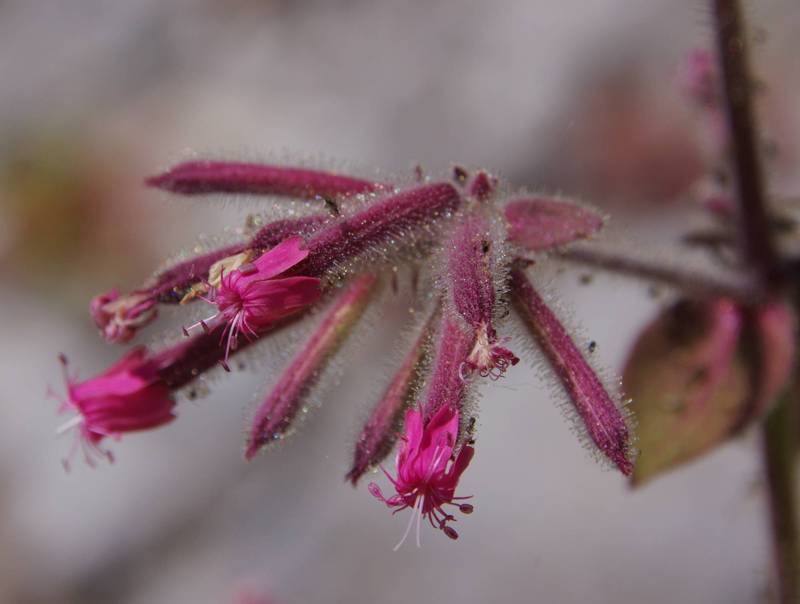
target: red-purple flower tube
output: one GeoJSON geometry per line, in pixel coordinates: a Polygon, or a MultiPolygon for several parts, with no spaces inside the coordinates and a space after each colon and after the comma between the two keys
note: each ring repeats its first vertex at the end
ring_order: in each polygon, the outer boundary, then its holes
{"type": "Polygon", "coordinates": [[[326,313],[319,327],[290,363],[275,386],[255,413],[245,453],[246,459],[252,459],[264,445],[284,437],[290,428],[306,394],[363,313],[374,290],[377,278],[367,273],[355,280],[336,298],[331,309],[326,313]]]}
{"type": "Polygon", "coordinates": [[[514,298],[518,312],[565,388],[585,427],[590,438],[605,456],[626,476],[632,474],[630,431],[624,415],[614,401],[595,372],[589,365],[563,326],[535,289],[520,267],[513,267],[511,276],[514,298]]]}
{"type": "Polygon", "coordinates": [[[178,164],[166,172],[146,179],[146,185],[185,195],[195,195],[213,193],[239,193],[259,195],[270,195],[305,199],[324,198],[328,199],[378,191],[389,187],[379,183],[326,171],[246,162],[208,161],[189,161],[178,164]]]}

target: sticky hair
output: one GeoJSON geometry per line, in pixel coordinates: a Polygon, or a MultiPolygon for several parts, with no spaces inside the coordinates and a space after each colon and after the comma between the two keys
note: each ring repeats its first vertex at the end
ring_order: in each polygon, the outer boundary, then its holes
{"type": "MultiPolygon", "coordinates": [[[[397,312],[408,315],[394,339],[389,353],[379,361],[375,373],[381,379],[371,380],[365,404],[360,405],[350,431],[350,449],[354,450],[363,427],[368,420],[375,406],[382,398],[399,367],[404,363],[406,357],[421,335],[424,328],[435,311],[436,303],[427,297],[416,296],[410,299],[408,295],[402,295],[390,301],[385,308],[385,316],[394,316],[397,312]]],[[[434,330],[431,330],[426,341],[423,345],[421,359],[414,368],[414,374],[403,407],[397,413],[392,430],[398,435],[402,432],[405,410],[416,404],[427,385],[430,373],[433,351],[434,330]]],[[[387,456],[392,452],[389,448],[387,456]]]]}
{"type": "MultiPolygon", "coordinates": [[[[618,230],[613,228],[600,234],[590,242],[574,244],[574,249],[591,251],[603,255],[618,257],[673,271],[679,274],[694,275],[698,278],[698,287],[703,287],[703,275],[713,275],[716,282],[734,287],[743,284],[742,279],[732,270],[721,269],[720,264],[707,254],[696,252],[678,251],[665,245],[649,243],[645,245],[626,236],[623,229],[618,230]]],[[[640,274],[631,274],[609,268],[560,257],[556,253],[546,254],[548,261],[556,270],[576,272],[582,275],[602,275],[613,282],[620,280],[636,280],[648,287],[673,293],[682,291],[681,287],[666,280],[653,278],[640,274]]]]}
{"type": "MultiPolygon", "coordinates": [[[[471,202],[451,217],[454,225],[474,212],[479,213],[487,220],[487,234],[491,244],[488,266],[491,277],[495,300],[491,313],[495,326],[501,323],[508,314],[509,294],[509,273],[511,262],[514,257],[513,249],[506,241],[505,225],[501,216],[490,205],[479,202],[471,202]]],[[[444,301],[446,311],[455,316],[460,314],[455,307],[452,284],[455,278],[450,268],[449,255],[451,251],[451,240],[445,238],[445,242],[437,246],[431,254],[431,262],[434,279],[434,289],[443,292],[447,292],[444,301]]]]}
{"type": "MultiPolygon", "coordinates": [[[[334,283],[353,274],[391,265],[413,264],[427,257],[433,249],[446,224],[452,219],[454,213],[449,210],[444,210],[417,224],[404,221],[399,224],[387,224],[382,236],[378,241],[368,243],[362,251],[346,259],[332,259],[330,266],[322,276],[324,281],[334,283]]],[[[360,212],[397,194],[418,187],[420,183],[415,183],[412,187],[389,193],[376,193],[351,199],[337,220],[344,221],[356,215],[360,212]]]]}
{"type": "MultiPolygon", "coordinates": [[[[260,452],[271,450],[300,431],[308,416],[323,404],[328,395],[340,382],[347,368],[347,358],[354,356],[364,346],[368,334],[376,328],[383,314],[382,308],[388,289],[379,279],[374,286],[377,290],[372,293],[361,315],[319,366],[312,377],[304,385],[296,401],[297,410],[288,429],[278,437],[260,448],[260,452]]],[[[245,412],[245,441],[249,436],[256,410],[263,400],[270,393],[310,336],[318,330],[327,313],[336,302],[336,291],[326,303],[318,306],[314,311],[315,316],[304,320],[299,327],[286,334],[286,339],[271,342],[273,347],[277,344],[282,347],[282,353],[273,355],[260,363],[258,370],[271,377],[260,388],[245,412]]],[[[343,284],[342,289],[346,289],[348,284],[343,284]]]]}
{"type": "MultiPolygon", "coordinates": [[[[409,177],[396,179],[390,174],[349,161],[331,157],[321,153],[313,154],[292,152],[287,149],[269,152],[259,151],[253,148],[239,148],[178,154],[175,159],[162,169],[166,171],[182,163],[197,161],[264,164],[281,167],[306,169],[330,172],[374,182],[396,185],[400,181],[409,181],[409,177]]],[[[326,205],[322,198],[310,199],[288,196],[264,194],[226,193],[197,193],[190,200],[181,194],[165,193],[165,197],[174,203],[185,204],[192,203],[224,209],[234,208],[241,211],[264,213],[272,219],[291,217],[304,210],[325,211],[326,205]]],[[[349,197],[339,199],[348,201],[370,194],[359,194],[349,197]]]]}
{"type": "MultiPolygon", "coordinates": [[[[584,449],[605,469],[610,470],[615,468],[614,463],[602,453],[590,437],[583,421],[575,407],[569,394],[551,366],[546,356],[515,309],[511,314],[507,329],[514,339],[515,350],[523,360],[531,365],[550,399],[554,402],[566,421],[569,429],[578,439],[584,449]]],[[[629,409],[631,401],[623,392],[621,378],[605,366],[599,365],[595,355],[585,354],[592,340],[586,336],[585,330],[575,318],[573,312],[564,304],[552,286],[552,279],[546,281],[546,272],[534,267],[530,272],[535,274],[536,289],[544,301],[560,321],[618,409],[629,431],[629,449],[626,455],[631,460],[635,455],[635,424],[633,416],[629,409]]]]}

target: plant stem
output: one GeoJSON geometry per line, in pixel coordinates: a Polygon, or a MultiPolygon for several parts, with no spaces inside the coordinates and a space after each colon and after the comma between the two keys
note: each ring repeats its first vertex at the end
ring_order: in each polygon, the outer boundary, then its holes
{"type": "Polygon", "coordinates": [[[800,547],[798,543],[798,527],[796,511],[795,464],[797,449],[796,432],[797,418],[797,387],[794,386],[765,420],[763,431],[763,454],[768,488],[774,555],[779,588],[779,601],[786,604],[800,602],[800,574],[800,547]]]}
{"type": "Polygon", "coordinates": [[[653,281],[678,289],[682,292],[698,296],[711,298],[726,297],[745,303],[752,303],[758,299],[760,292],[747,285],[718,279],[714,276],[696,273],[637,259],[582,247],[572,247],[559,252],[557,257],[569,262],[631,277],[653,281]]]}
{"type": "Polygon", "coordinates": [[[716,27],[718,51],[724,89],[724,98],[729,129],[734,181],[738,192],[740,232],[744,257],[756,274],[762,287],[769,290],[776,290],[782,281],[781,266],[770,228],[768,212],[764,192],[762,171],[752,98],[753,80],[750,73],[748,61],[748,42],[741,15],[741,8],[738,0],[713,0],[716,27]]]}
{"type": "MultiPolygon", "coordinates": [[[[738,196],[742,259],[751,269],[761,288],[768,294],[778,294],[784,283],[785,275],[769,223],[752,98],[752,80],[748,63],[748,43],[739,0],[713,0],[718,51],[724,86],[724,100],[729,128],[732,169],[738,196]]],[[[800,602],[800,553],[796,509],[795,478],[797,407],[798,388],[796,384],[766,419],[763,426],[763,453],[769,496],[772,534],[779,601],[785,604],[800,602]]],[[[759,366],[765,358],[762,350],[752,369],[757,384],[760,377],[759,366]]],[[[750,323],[751,330],[755,331],[755,325],[750,323]]]]}

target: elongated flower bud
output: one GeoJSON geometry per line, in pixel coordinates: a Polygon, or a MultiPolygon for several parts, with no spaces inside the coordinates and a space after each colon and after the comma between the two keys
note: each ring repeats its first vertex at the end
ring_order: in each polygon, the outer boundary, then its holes
{"type": "Polygon", "coordinates": [[[268,396],[258,409],[254,418],[245,453],[246,459],[252,459],[261,447],[284,436],[292,425],[292,421],[302,405],[303,398],[320,374],[331,357],[338,349],[364,311],[372,294],[377,278],[368,274],[358,278],[335,300],[333,306],[324,317],[319,327],[303,348],[290,363],[268,396]]]}
{"type": "Polygon", "coordinates": [[[511,351],[500,345],[494,324],[497,302],[495,287],[495,275],[506,268],[497,266],[497,242],[487,218],[481,214],[471,214],[465,216],[456,224],[446,245],[447,255],[447,268],[446,283],[452,304],[474,334],[474,347],[465,362],[465,370],[476,371],[482,376],[501,377],[509,365],[515,365],[519,360],[511,351]]]}
{"type": "Polygon", "coordinates": [[[508,226],[509,240],[527,250],[535,252],[564,245],[579,239],[587,238],[599,231],[603,225],[603,218],[592,209],[564,200],[534,197],[516,199],[507,203],[503,209],[508,226]]]}
{"type": "Polygon", "coordinates": [[[325,171],[254,163],[213,161],[189,161],[177,165],[166,172],[146,179],[147,185],[186,195],[193,195],[213,193],[238,193],[281,196],[307,199],[322,198],[330,199],[338,197],[371,192],[387,188],[382,184],[325,171]]]}
{"type": "Polygon", "coordinates": [[[517,310],[562,383],[585,426],[590,437],[604,455],[618,467],[623,474],[630,475],[634,467],[630,459],[630,432],[624,416],[559,320],[545,303],[521,268],[515,266],[512,270],[512,286],[517,310]]]}
{"type": "Polygon", "coordinates": [[[460,206],[461,198],[457,190],[450,183],[433,183],[397,193],[377,201],[365,209],[315,234],[308,242],[309,256],[297,269],[300,274],[320,277],[343,263],[351,261],[366,251],[387,245],[396,240],[403,242],[405,238],[430,226],[438,218],[448,215],[460,206]]]}
{"type": "Polygon", "coordinates": [[[424,325],[420,333],[382,397],[375,406],[364,426],[356,444],[352,466],[346,477],[355,486],[358,480],[368,469],[377,465],[390,453],[396,439],[403,412],[412,404],[418,387],[423,378],[423,373],[427,364],[428,350],[433,334],[434,325],[439,311],[435,311],[424,325]]]}
{"type": "Polygon", "coordinates": [[[440,321],[440,328],[433,365],[433,370],[427,392],[426,401],[423,407],[425,422],[429,421],[439,410],[446,407],[460,410],[463,404],[467,385],[464,368],[474,341],[474,335],[465,330],[461,321],[445,313],[440,321]]]}

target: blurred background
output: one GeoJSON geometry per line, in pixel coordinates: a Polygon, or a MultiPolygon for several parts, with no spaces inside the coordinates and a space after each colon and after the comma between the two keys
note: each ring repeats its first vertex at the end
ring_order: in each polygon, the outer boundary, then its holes
{"type": "MultiPolygon", "coordinates": [[[[463,479],[463,492],[475,494],[475,514],[458,522],[458,543],[427,530],[422,546],[391,551],[407,522],[343,480],[358,424],[373,394],[388,377],[374,359],[386,356],[387,326],[399,318],[387,310],[314,415],[290,442],[247,465],[242,459],[242,433],[263,376],[256,370],[221,379],[199,401],[181,403],[179,420],[154,432],[129,435],[113,445],[117,463],[65,473],[60,463],[72,441],[56,437],[56,401],[44,397],[48,386],[63,392],[56,354],[65,351],[84,378],[96,374],[123,352],[100,341],[86,311],[90,296],[117,286],[129,291],[170,255],[192,249],[198,238],[241,223],[242,207],[166,196],[143,187],[141,179],[193,154],[272,161],[306,161],[407,175],[417,163],[431,174],[444,173],[453,162],[486,168],[520,186],[579,197],[601,206],[614,217],[606,241],[634,252],[644,245],[672,254],[672,243],[695,215],[694,191],[710,167],[708,129],[680,86],[680,71],[692,49],[709,46],[710,13],[703,2],[600,0],[410,0],[226,0],[75,0],[71,2],[0,1],[0,381],[0,601],[15,603],[224,603],[247,600],[293,604],[316,602],[650,602],[758,602],[767,594],[769,552],[755,433],[634,492],[619,475],[603,470],[579,445],[531,364],[519,365],[502,382],[488,387],[482,402],[476,459],[463,479]]],[[[800,80],[796,36],[800,22],[795,0],[767,0],[748,6],[755,34],[763,120],[778,146],[770,166],[773,193],[797,196],[796,157],[800,80]]],[[[669,296],[654,297],[647,285],[599,275],[586,287],[575,271],[553,276],[552,291],[598,347],[601,362],[618,371],[634,335],[669,296]]]]}

